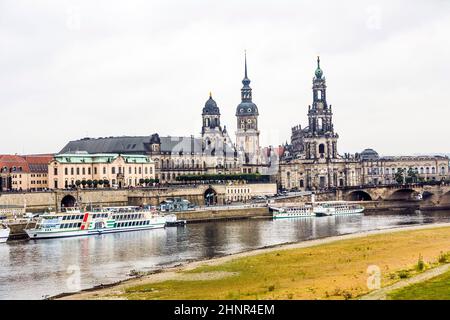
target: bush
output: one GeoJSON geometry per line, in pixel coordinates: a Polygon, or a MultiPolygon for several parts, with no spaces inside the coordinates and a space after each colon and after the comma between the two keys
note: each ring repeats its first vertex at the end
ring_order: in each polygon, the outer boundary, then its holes
{"type": "Polygon", "coordinates": [[[441,263],[447,263],[449,260],[449,253],[445,253],[445,254],[441,252],[440,256],[439,254],[438,262],[441,263]]]}
{"type": "Polygon", "coordinates": [[[422,255],[419,255],[419,256],[416,268],[418,272],[419,271],[423,271],[425,268],[425,263],[424,263],[422,255]]]}

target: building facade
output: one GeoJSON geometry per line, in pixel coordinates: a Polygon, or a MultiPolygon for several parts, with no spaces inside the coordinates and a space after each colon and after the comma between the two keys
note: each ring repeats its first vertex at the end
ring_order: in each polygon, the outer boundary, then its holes
{"type": "Polygon", "coordinates": [[[48,163],[52,160],[53,156],[51,155],[0,155],[0,191],[41,191],[48,188],[48,163]]]}
{"type": "Polygon", "coordinates": [[[155,180],[155,174],[156,170],[154,161],[147,156],[143,155],[98,154],[80,153],[70,154],[57,154],[49,164],[48,169],[48,183],[50,189],[65,189],[79,187],[89,187],[100,188],[106,186],[121,188],[134,187],[150,183],[155,180]]]}

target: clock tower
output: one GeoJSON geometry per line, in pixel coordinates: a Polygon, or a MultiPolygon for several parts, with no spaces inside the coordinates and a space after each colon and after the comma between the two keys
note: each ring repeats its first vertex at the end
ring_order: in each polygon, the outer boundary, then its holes
{"type": "Polygon", "coordinates": [[[247,65],[246,54],[245,56],[245,73],[244,78],[242,81],[243,86],[241,90],[241,102],[236,109],[237,126],[236,137],[236,147],[242,158],[244,173],[258,172],[258,166],[260,163],[260,152],[258,122],[258,117],[259,115],[257,106],[252,101],[252,90],[250,86],[250,81],[247,75],[247,65]]]}

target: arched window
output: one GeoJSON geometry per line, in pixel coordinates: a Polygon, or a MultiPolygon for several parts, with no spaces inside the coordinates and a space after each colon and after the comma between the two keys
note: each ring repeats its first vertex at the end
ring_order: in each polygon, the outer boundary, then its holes
{"type": "Polygon", "coordinates": [[[435,167],[432,167],[431,169],[431,173],[434,174],[435,174],[435,167]]]}
{"type": "Polygon", "coordinates": [[[321,157],[323,157],[325,152],[325,146],[324,144],[320,144],[319,147],[319,153],[321,157]]]}

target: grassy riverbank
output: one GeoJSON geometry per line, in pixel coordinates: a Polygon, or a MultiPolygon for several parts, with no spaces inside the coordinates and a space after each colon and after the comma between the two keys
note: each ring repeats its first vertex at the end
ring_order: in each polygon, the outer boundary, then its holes
{"type": "Polygon", "coordinates": [[[112,288],[70,296],[71,299],[239,299],[351,299],[369,292],[367,285],[367,268],[374,265],[379,267],[381,272],[381,285],[385,286],[418,273],[430,266],[437,265],[442,252],[450,250],[450,227],[445,227],[425,229],[421,227],[407,231],[385,231],[381,234],[371,235],[351,235],[346,240],[330,239],[315,240],[310,243],[302,243],[281,248],[267,249],[257,254],[243,254],[196,263],[188,267],[148,276],[133,280],[112,288]]]}
{"type": "Polygon", "coordinates": [[[395,300],[450,300],[450,271],[429,280],[425,281],[421,283],[414,284],[401,289],[396,290],[388,294],[388,299],[395,300]]]}

